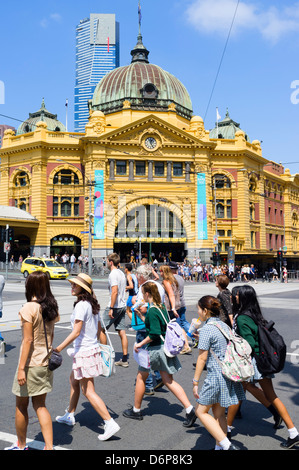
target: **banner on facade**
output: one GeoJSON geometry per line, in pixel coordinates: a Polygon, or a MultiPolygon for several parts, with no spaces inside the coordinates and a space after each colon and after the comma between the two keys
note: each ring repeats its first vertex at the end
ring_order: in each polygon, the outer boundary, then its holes
{"type": "Polygon", "coordinates": [[[94,239],[103,239],[105,238],[104,203],[104,170],[95,170],[95,181],[94,194],[95,198],[94,209],[94,239]]]}
{"type": "Polygon", "coordinates": [[[207,224],[207,215],[206,192],[206,178],[205,173],[198,173],[197,176],[197,214],[198,236],[198,240],[204,240],[208,239],[207,224]]]}

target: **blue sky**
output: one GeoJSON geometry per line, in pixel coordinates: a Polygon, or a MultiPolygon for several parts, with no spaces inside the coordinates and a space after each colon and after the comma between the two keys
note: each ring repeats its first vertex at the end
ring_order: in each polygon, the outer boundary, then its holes
{"type": "MultiPolygon", "coordinates": [[[[298,61],[299,39],[299,1],[257,0],[240,0],[235,20],[214,91],[211,97],[213,85],[238,1],[231,0],[141,0],[143,42],[150,51],[149,60],[178,77],[189,91],[193,105],[194,114],[205,117],[205,127],[210,130],[215,124],[217,106],[223,119],[228,108],[231,116],[249,136],[250,140],[261,139],[264,157],[277,162],[293,162],[287,165],[292,173],[299,172],[298,132],[299,128],[299,78],[298,61]]],[[[138,29],[137,0],[84,1],[70,0],[43,2],[32,0],[28,2],[16,0],[13,9],[10,2],[1,1],[1,17],[0,42],[1,46],[0,83],[5,85],[4,104],[0,94],[0,113],[23,120],[39,108],[43,97],[48,111],[58,114],[60,121],[65,122],[65,99],[69,98],[69,130],[73,131],[73,94],[75,79],[75,28],[79,21],[93,13],[115,13],[120,26],[121,54],[121,65],[130,64],[130,50],[135,46],[138,29]]],[[[18,122],[0,116],[0,122],[18,126],[18,122]]]]}

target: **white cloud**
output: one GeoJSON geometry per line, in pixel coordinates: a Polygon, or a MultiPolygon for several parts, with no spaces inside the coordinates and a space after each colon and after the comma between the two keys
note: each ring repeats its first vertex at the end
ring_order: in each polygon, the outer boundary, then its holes
{"type": "Polygon", "coordinates": [[[62,17],[61,15],[57,13],[50,14],[48,18],[44,18],[40,21],[40,25],[42,28],[46,28],[48,27],[50,22],[53,21],[57,23],[62,21],[62,17]]]}
{"type": "MultiPolygon", "coordinates": [[[[291,32],[299,32],[299,2],[294,3],[290,8],[284,6],[279,9],[273,6],[262,9],[261,2],[257,3],[240,1],[232,32],[235,35],[246,30],[257,31],[266,39],[275,43],[283,36],[291,32]]],[[[188,8],[186,12],[188,21],[198,30],[204,33],[227,35],[237,6],[237,0],[194,0],[188,8]]]]}

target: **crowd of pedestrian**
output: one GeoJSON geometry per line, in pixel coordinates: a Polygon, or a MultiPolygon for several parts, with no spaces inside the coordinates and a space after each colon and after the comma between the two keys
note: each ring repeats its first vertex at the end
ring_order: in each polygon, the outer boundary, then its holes
{"type": "MultiPolygon", "coordinates": [[[[248,391],[264,405],[273,416],[276,429],[284,421],[288,432],[288,438],[280,447],[291,448],[299,444],[299,434],[285,406],[275,392],[271,375],[262,375],[254,358],[259,352],[258,324],[263,324],[264,320],[253,286],[249,284],[235,286],[231,293],[228,287],[230,280],[229,272],[221,267],[212,273],[218,293],[217,297],[209,295],[201,297],[197,302],[198,318],[202,327],[190,338],[190,324],[186,319],[186,303],[184,297],[185,276],[183,272],[186,266],[176,264],[170,260],[159,267],[159,274],[144,258],[135,272],[131,263],[126,264],[124,270],[120,268],[119,254],[113,253],[107,257],[109,297],[109,302],[102,315],[93,287],[93,281],[85,272],[69,279],[72,294],[75,300],[71,321],[72,331],[59,345],[54,345],[54,325],[59,319],[58,305],[52,293],[47,276],[42,271],[33,272],[26,280],[26,303],[20,311],[22,338],[19,361],[12,390],[16,398],[16,429],[18,442],[7,449],[14,450],[25,450],[28,421],[28,406],[30,397],[38,418],[45,443],[45,450],[53,449],[53,436],[52,421],[45,403],[47,394],[52,390],[53,374],[48,368],[45,347],[46,341],[57,354],[72,344],[67,351],[72,360],[69,403],[65,413],[56,417],[58,423],[74,426],[76,419],[75,414],[81,391],[104,423],[104,430],[98,437],[99,441],[108,440],[120,430],[120,426],[111,416],[104,401],[95,391],[94,380],[101,375],[103,366],[99,343],[107,345],[107,331],[113,326],[121,339],[122,357],[114,365],[127,369],[129,364],[126,318],[127,314],[133,324],[133,316],[137,315],[142,325],[136,333],[135,354],[148,354],[148,363],[138,366],[133,403],[131,407],[122,411],[124,418],[143,421],[142,404],[144,394],[151,395],[164,385],[184,407],[186,417],[183,423],[184,428],[193,427],[197,418],[215,439],[215,450],[239,450],[231,441],[231,433],[233,422],[248,391]],[[224,357],[227,345],[222,329],[226,332],[236,332],[248,342],[252,349],[252,361],[255,373],[249,381],[236,383],[223,375],[219,363],[224,357]],[[174,375],[182,368],[179,354],[190,354],[194,345],[198,347],[198,358],[194,368],[193,389],[194,407],[183,386],[174,379],[174,375]],[[176,355],[166,355],[164,346],[168,322],[175,321],[183,328],[184,348],[176,355]],[[198,383],[206,370],[201,388],[198,383]]],[[[205,282],[204,265],[195,278],[205,282]]],[[[250,271],[243,272],[244,281],[250,281],[250,271]]],[[[195,261],[192,270],[201,264],[195,261]]]]}

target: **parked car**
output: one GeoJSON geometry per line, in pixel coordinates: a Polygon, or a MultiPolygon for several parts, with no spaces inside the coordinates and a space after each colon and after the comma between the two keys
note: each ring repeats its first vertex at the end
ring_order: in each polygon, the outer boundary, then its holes
{"type": "Polygon", "coordinates": [[[69,272],[62,266],[58,262],[53,259],[34,257],[27,257],[22,263],[21,269],[21,273],[23,273],[24,277],[27,278],[29,274],[37,270],[41,270],[47,274],[50,279],[65,279],[69,276],[69,272]]]}

